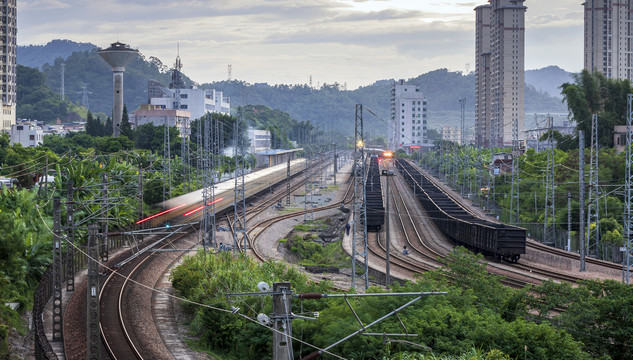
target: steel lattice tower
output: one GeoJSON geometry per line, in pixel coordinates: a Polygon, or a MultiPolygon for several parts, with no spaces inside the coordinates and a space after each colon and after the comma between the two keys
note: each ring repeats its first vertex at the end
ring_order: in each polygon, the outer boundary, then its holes
{"type": "Polygon", "coordinates": [[[235,144],[234,148],[235,162],[235,183],[234,194],[235,200],[234,211],[234,249],[237,249],[237,244],[241,242],[243,245],[243,251],[247,252],[247,244],[245,214],[246,207],[245,202],[245,184],[244,180],[245,174],[245,150],[244,137],[242,133],[243,110],[239,106],[237,119],[235,123],[234,132],[235,144]]]}
{"type": "Polygon", "coordinates": [[[182,142],[181,145],[181,156],[183,171],[183,182],[187,192],[191,191],[191,187],[190,185],[191,179],[190,158],[189,137],[188,130],[190,125],[188,118],[183,118],[182,122],[181,133],[182,142]]]}
{"type": "Polygon", "coordinates": [[[203,231],[202,242],[205,253],[207,249],[207,245],[214,246],[215,244],[215,214],[214,207],[209,207],[209,204],[214,202],[214,186],[213,175],[211,141],[210,137],[211,135],[212,119],[209,113],[199,120],[203,125],[203,133],[204,135],[201,162],[203,174],[203,203],[204,205],[202,217],[203,226],[202,227],[203,231]]]}
{"type": "Polygon", "coordinates": [[[171,179],[170,142],[170,138],[168,118],[169,117],[165,116],[164,127],[164,155],[163,153],[165,163],[163,171],[164,171],[163,186],[163,200],[171,199],[171,179]],[[164,181],[167,180],[167,183],[164,181]]]}
{"type": "Polygon", "coordinates": [[[597,137],[598,128],[597,124],[598,120],[597,114],[592,114],[591,144],[590,168],[589,183],[589,192],[587,214],[587,254],[599,257],[599,213],[598,198],[599,194],[598,183],[598,135],[597,137]],[[592,222],[595,223],[595,228],[591,227],[592,222]]]}
{"type": "Polygon", "coordinates": [[[520,206],[519,208],[520,192],[519,188],[520,184],[519,163],[519,154],[520,150],[519,143],[518,118],[513,118],[513,129],[512,127],[513,135],[512,168],[511,202],[510,213],[510,222],[515,225],[519,224],[520,206]]]}
{"type": "Polygon", "coordinates": [[[629,285],[630,267],[630,259],[633,248],[633,240],[632,242],[633,232],[633,172],[631,168],[633,163],[633,152],[631,148],[633,145],[633,131],[632,127],[633,117],[633,94],[629,94],[627,97],[627,129],[626,136],[627,140],[626,155],[626,166],[625,201],[625,231],[626,235],[625,240],[625,249],[623,259],[623,281],[629,285]]]}
{"type": "Polygon", "coordinates": [[[363,106],[357,103],[355,117],[355,136],[354,159],[354,194],[353,198],[352,251],[352,288],[355,288],[356,274],[356,263],[358,257],[362,257],[364,261],[364,274],[360,276],[365,278],[365,288],[369,287],[367,239],[366,214],[366,195],[365,191],[366,163],[364,148],[363,129],[363,106]],[[357,252],[357,247],[359,246],[364,249],[364,253],[357,252]]]}
{"type": "Polygon", "coordinates": [[[554,190],[555,186],[554,171],[554,150],[552,138],[553,130],[553,118],[548,117],[547,161],[546,175],[546,179],[544,224],[544,243],[551,243],[555,244],[556,235],[555,232],[555,205],[554,190]],[[552,223],[551,226],[548,224],[550,219],[552,223]]]}

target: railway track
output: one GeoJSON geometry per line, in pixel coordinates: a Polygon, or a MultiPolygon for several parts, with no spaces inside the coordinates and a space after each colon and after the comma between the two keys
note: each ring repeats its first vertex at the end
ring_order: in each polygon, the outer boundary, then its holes
{"type": "MultiPolygon", "coordinates": [[[[563,273],[560,271],[545,269],[534,264],[530,264],[525,262],[514,264],[506,264],[510,267],[551,279],[559,281],[563,281],[575,283],[580,280],[584,279],[584,277],[563,273]]],[[[581,260],[579,254],[556,248],[544,244],[527,237],[526,248],[536,250],[568,259],[577,261],[581,260]]],[[[480,212],[473,210],[468,202],[462,197],[457,195],[451,190],[445,193],[464,209],[476,217],[498,223],[502,223],[495,218],[484,215],[480,212]]],[[[586,258],[586,263],[610,269],[621,271],[621,265],[592,258],[586,258]]],[[[432,182],[441,188],[446,189],[446,186],[427,172],[416,165],[413,165],[419,170],[426,175],[428,180],[432,182]]],[[[496,264],[491,261],[490,264],[496,264]]]]}
{"type": "MultiPolygon", "coordinates": [[[[149,359],[170,358],[169,352],[162,343],[146,345],[147,337],[134,331],[138,324],[130,325],[128,321],[134,318],[134,313],[138,307],[130,289],[134,281],[157,257],[152,255],[152,251],[146,251],[141,255],[137,256],[120,268],[112,272],[104,282],[100,296],[101,319],[100,323],[104,347],[111,359],[149,359]],[[152,351],[162,346],[163,351],[152,351]]],[[[183,246],[188,235],[197,229],[188,226],[182,233],[178,233],[175,238],[170,241],[164,241],[157,249],[162,249],[172,245],[177,248],[183,246]]],[[[248,212],[253,217],[270,206],[287,194],[284,192],[279,192],[272,198],[266,199],[248,212]]],[[[291,187],[291,191],[298,189],[306,179],[302,179],[291,187]]],[[[192,242],[188,244],[191,249],[198,243],[192,242]]],[[[146,291],[150,293],[153,282],[146,291]]],[[[286,186],[283,182],[281,186],[286,186]]],[[[152,342],[157,342],[155,338],[152,342]]]]}

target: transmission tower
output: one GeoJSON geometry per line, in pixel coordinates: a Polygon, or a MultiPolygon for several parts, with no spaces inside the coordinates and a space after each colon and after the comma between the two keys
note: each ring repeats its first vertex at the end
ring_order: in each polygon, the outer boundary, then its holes
{"type": "Polygon", "coordinates": [[[234,146],[235,166],[235,186],[234,191],[235,197],[234,216],[235,220],[234,225],[234,249],[237,249],[237,245],[240,241],[243,245],[243,251],[246,252],[247,248],[247,244],[245,214],[245,185],[244,181],[245,173],[245,150],[244,137],[242,133],[243,123],[243,112],[241,106],[238,109],[238,116],[234,128],[235,148],[234,146]]]}
{"type": "Polygon", "coordinates": [[[598,180],[598,139],[597,135],[598,125],[597,127],[598,118],[597,114],[592,114],[591,144],[590,168],[589,181],[589,192],[587,214],[587,253],[589,256],[593,255],[599,258],[599,214],[598,199],[599,195],[598,180]],[[595,223],[595,227],[591,227],[591,223],[595,223]]]}
{"type": "Polygon", "coordinates": [[[633,145],[633,131],[632,127],[633,117],[633,94],[628,94],[627,99],[627,107],[626,158],[626,165],[625,200],[625,234],[626,232],[625,245],[623,255],[623,282],[629,285],[630,267],[630,260],[633,249],[633,173],[632,169],[633,159],[633,151],[631,148],[633,145]]]}
{"type": "Polygon", "coordinates": [[[168,116],[164,116],[164,151],[163,155],[165,163],[163,170],[164,174],[163,181],[163,199],[164,201],[171,198],[171,177],[170,144],[170,138],[169,127],[168,116]],[[164,181],[167,180],[167,183],[164,181]]]}
{"type": "Polygon", "coordinates": [[[189,118],[185,117],[182,119],[181,130],[181,136],[182,140],[181,145],[181,157],[183,172],[182,171],[184,185],[187,192],[191,191],[191,175],[190,152],[189,140],[190,130],[189,131],[190,125],[189,118]]]}
{"type": "Polygon", "coordinates": [[[353,206],[352,243],[352,288],[356,287],[356,263],[359,257],[364,258],[364,274],[360,276],[365,278],[365,289],[369,287],[367,239],[365,178],[366,174],[365,167],[366,160],[365,158],[363,132],[363,109],[362,105],[356,104],[355,125],[354,171],[354,187],[353,206]],[[364,253],[358,253],[357,247],[363,248],[364,253]]]}
{"type": "Polygon", "coordinates": [[[207,251],[207,245],[215,246],[215,209],[214,205],[210,206],[208,205],[214,203],[214,186],[212,161],[213,153],[212,155],[211,135],[212,119],[210,114],[208,114],[199,120],[203,123],[203,131],[204,137],[203,144],[202,157],[201,161],[203,174],[203,199],[204,209],[202,218],[203,224],[203,239],[202,239],[204,250],[207,251]]]}
{"type": "Polygon", "coordinates": [[[82,99],[81,104],[88,109],[90,108],[89,105],[89,99],[88,95],[93,93],[90,91],[88,91],[87,85],[88,84],[84,83],[81,88],[83,90],[78,93],[82,95],[82,99]]]}
{"type": "Polygon", "coordinates": [[[553,129],[553,118],[548,117],[547,159],[546,178],[545,204],[544,223],[544,242],[546,243],[555,244],[556,235],[555,232],[555,205],[554,190],[555,186],[554,171],[554,148],[552,139],[553,129]],[[548,223],[551,218],[551,225],[548,223]]]}
{"type": "Polygon", "coordinates": [[[519,142],[518,118],[514,117],[512,128],[513,134],[512,169],[511,201],[510,214],[510,222],[516,225],[519,223],[520,207],[519,208],[520,192],[519,187],[520,183],[519,164],[520,147],[519,142]]]}
{"type": "Polygon", "coordinates": [[[461,128],[460,141],[460,145],[464,146],[465,144],[465,106],[466,98],[463,98],[459,99],[461,111],[461,128]]]}
{"type": "Polygon", "coordinates": [[[227,68],[228,78],[227,76],[229,82],[230,81],[232,80],[232,64],[228,64],[227,68]]]}

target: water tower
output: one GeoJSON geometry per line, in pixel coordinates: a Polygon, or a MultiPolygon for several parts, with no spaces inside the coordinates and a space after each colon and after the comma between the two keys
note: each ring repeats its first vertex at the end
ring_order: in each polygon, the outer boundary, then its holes
{"type": "Polygon", "coordinates": [[[112,68],[113,74],[113,110],[112,114],[113,120],[113,136],[117,138],[120,134],[120,126],[122,118],[123,106],[123,74],[125,70],[125,66],[135,57],[138,55],[138,50],[132,49],[127,45],[120,42],[115,42],[108,48],[99,50],[98,53],[112,68]]]}

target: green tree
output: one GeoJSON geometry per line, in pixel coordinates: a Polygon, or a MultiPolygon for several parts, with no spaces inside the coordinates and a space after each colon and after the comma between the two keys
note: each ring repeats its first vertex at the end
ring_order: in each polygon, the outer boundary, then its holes
{"type": "Polygon", "coordinates": [[[89,111],[87,115],[86,132],[87,134],[92,136],[95,137],[99,136],[103,136],[103,126],[98,118],[95,119],[92,113],[89,111]]]}
{"type": "Polygon", "coordinates": [[[107,117],[104,127],[103,135],[106,136],[112,136],[113,132],[113,123],[111,118],[109,117],[107,117]]]}
{"type": "Polygon", "coordinates": [[[120,130],[120,134],[127,137],[129,139],[134,140],[134,132],[129,121],[129,116],[127,110],[126,105],[124,105],[122,119],[121,118],[120,130]]]}
{"type": "Polygon", "coordinates": [[[579,74],[574,74],[575,84],[565,83],[561,86],[563,98],[567,105],[571,117],[576,122],[578,130],[582,130],[587,134],[591,134],[591,124],[592,114],[598,114],[598,141],[601,146],[613,147],[613,126],[618,125],[624,125],[626,120],[627,95],[632,92],[629,80],[607,78],[598,71],[592,73],[585,69],[579,74]]]}

